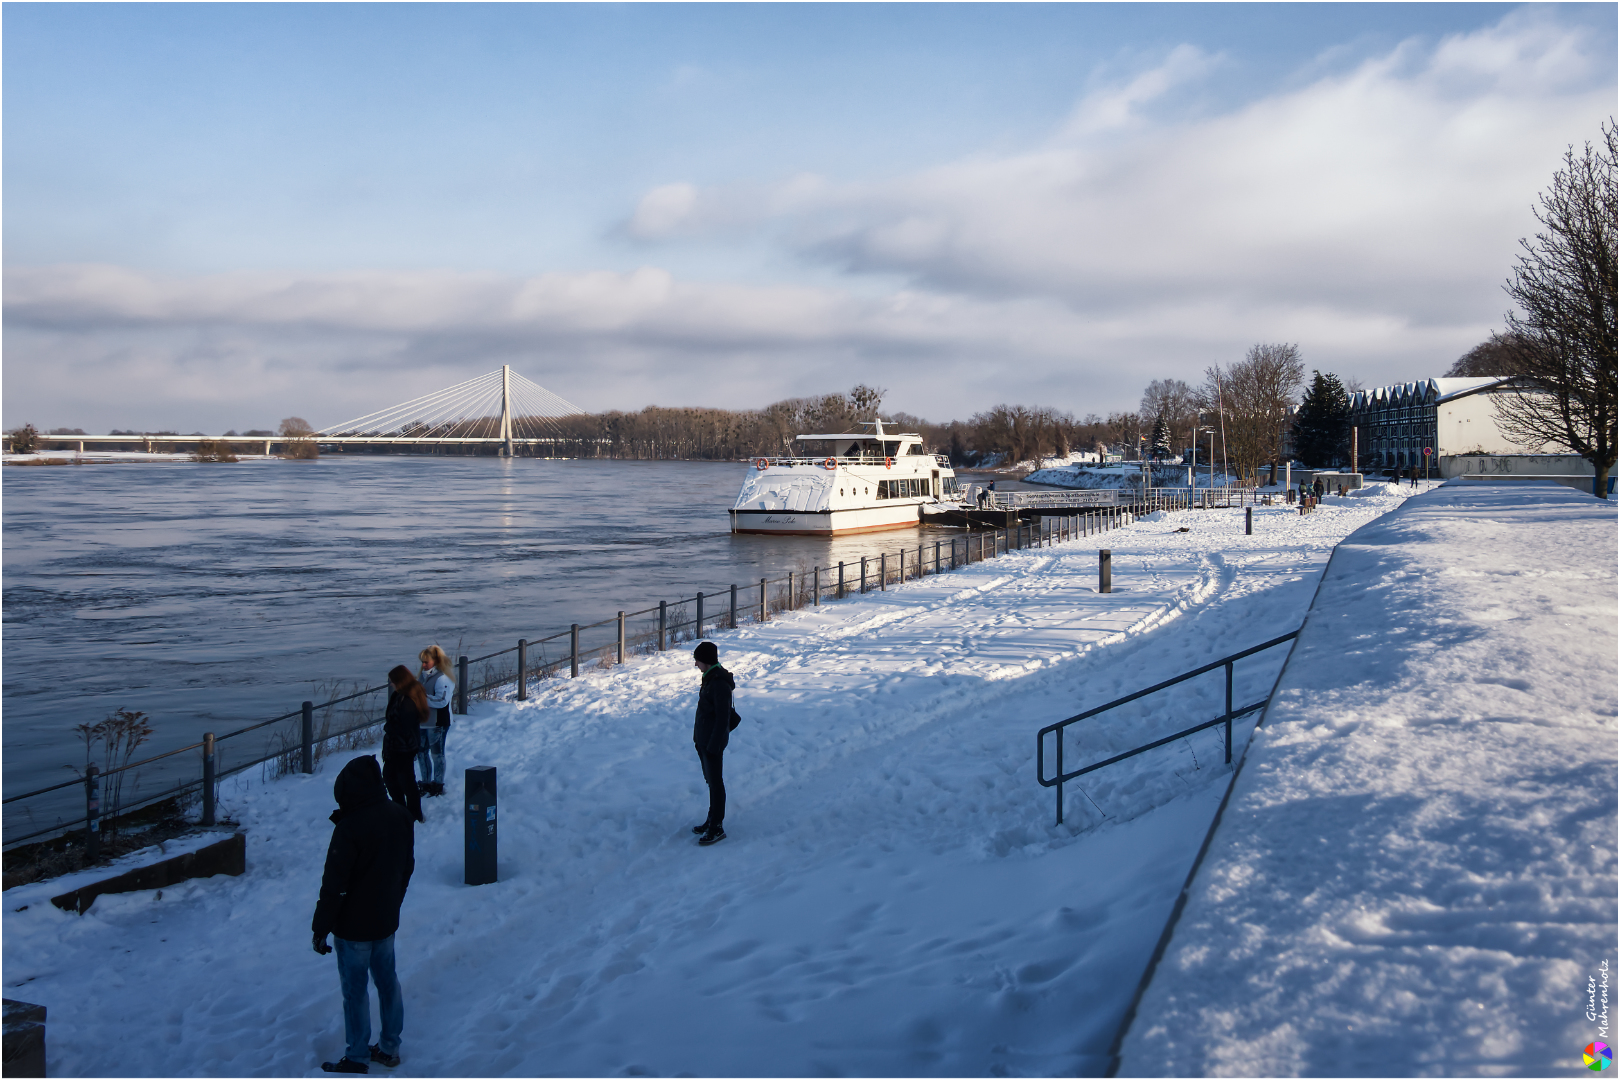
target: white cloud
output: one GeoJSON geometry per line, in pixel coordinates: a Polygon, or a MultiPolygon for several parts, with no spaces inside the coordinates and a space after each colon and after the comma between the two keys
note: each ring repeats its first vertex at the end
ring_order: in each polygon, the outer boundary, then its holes
{"type": "MultiPolygon", "coordinates": [[[[1384,55],[1217,116],[1168,122],[1154,104],[1218,70],[1210,55],[1184,46],[1140,74],[1086,96],[1050,141],[1017,154],[978,156],[883,180],[848,183],[806,173],[772,185],[660,185],[644,195],[620,231],[633,240],[715,248],[765,243],[804,263],[849,274],[820,285],[691,281],[653,264],[632,272],[545,273],[528,279],[453,273],[227,274],[174,279],[109,266],[11,267],[5,278],[7,422],[98,423],[82,413],[88,386],[118,409],[157,409],[179,397],[202,409],[244,385],[263,386],[267,411],[335,421],[508,362],[586,408],[705,403],[738,407],[870,381],[890,386],[893,406],[934,416],[963,416],[999,400],[1037,401],[1085,412],[1131,405],[1151,377],[1195,377],[1210,360],[1235,358],[1255,340],[1299,341],[1309,364],[1374,382],[1436,374],[1495,325],[1507,303],[1499,287],[1565,144],[1592,138],[1614,105],[1613,58],[1593,56],[1556,16],[1533,12],[1433,44],[1406,43],[1384,55]],[[310,385],[321,385],[321,409],[298,404],[310,385]],[[59,411],[17,416],[18,402],[59,411]]],[[[108,415],[108,423],[205,423],[108,415]]]]}
{"type": "Polygon", "coordinates": [[[1203,77],[1214,67],[1217,58],[1192,45],[1182,44],[1171,50],[1162,63],[1137,75],[1123,86],[1100,89],[1085,96],[1073,111],[1063,133],[1069,137],[1081,137],[1128,126],[1140,120],[1139,107],[1161,98],[1173,89],[1203,77]]]}

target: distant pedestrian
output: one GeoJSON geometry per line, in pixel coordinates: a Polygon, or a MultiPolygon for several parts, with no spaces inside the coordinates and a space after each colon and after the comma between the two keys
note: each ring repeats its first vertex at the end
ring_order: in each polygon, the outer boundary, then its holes
{"type": "Polygon", "coordinates": [[[985,486],[977,486],[976,495],[976,500],[980,509],[984,509],[988,505],[989,499],[989,493],[985,486]]]}
{"type": "Polygon", "coordinates": [[[1325,491],[1325,486],[1319,477],[1312,483],[1312,490],[1315,500],[1319,502],[1325,491]]]}
{"type": "Polygon", "coordinates": [[[699,844],[706,847],[726,838],[723,827],[726,805],[726,796],[723,779],[723,754],[729,742],[729,734],[736,722],[732,699],[735,683],[734,677],[719,664],[717,648],[712,641],[702,641],[694,650],[693,655],[696,665],[703,673],[694,723],[693,740],[710,796],[708,816],[703,824],[693,828],[694,833],[700,834],[699,844]]]}
{"type": "Polygon", "coordinates": [[[391,689],[385,712],[382,751],[382,775],[390,798],[406,808],[417,821],[424,821],[413,764],[419,748],[419,730],[428,717],[427,700],[422,686],[405,665],[397,665],[387,674],[391,689]]]}
{"type": "Polygon", "coordinates": [[[1409,468],[1410,486],[1414,489],[1418,487],[1418,470],[1415,464],[1409,468]]]}
{"type": "Polygon", "coordinates": [[[326,936],[334,935],[343,1004],[346,1047],[342,1059],[321,1064],[325,1072],[369,1073],[369,1061],[393,1067],[400,1064],[399,1050],[403,1025],[402,993],[395,969],[394,937],[398,927],[400,909],[414,869],[414,826],[408,811],[390,802],[376,758],[368,755],[352,759],[340,772],[332,789],[339,808],[330,815],[334,823],[312,925],[314,950],[323,956],[333,951],[326,936]],[[379,1042],[372,1045],[368,975],[376,987],[382,1028],[379,1042]]]}
{"type": "Polygon", "coordinates": [[[419,748],[416,759],[421,778],[421,793],[431,796],[442,796],[444,792],[444,749],[451,718],[450,706],[455,685],[449,656],[437,645],[432,645],[420,652],[421,674],[419,678],[424,690],[429,714],[427,722],[419,728],[419,748]]]}

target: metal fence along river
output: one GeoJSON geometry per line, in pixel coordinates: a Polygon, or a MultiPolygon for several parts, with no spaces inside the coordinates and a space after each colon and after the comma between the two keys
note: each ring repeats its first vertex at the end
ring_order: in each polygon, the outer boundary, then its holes
{"type": "MultiPolygon", "coordinates": [[[[901,534],[917,541],[897,546],[895,533],[868,538],[864,553],[738,584],[728,584],[645,605],[477,655],[458,657],[457,711],[465,712],[469,698],[497,692],[523,700],[533,679],[579,675],[583,666],[620,664],[635,653],[659,651],[744,622],[767,620],[776,612],[835,601],[1025,548],[1105,531],[1126,520],[1121,508],[1045,517],[1022,526],[996,531],[915,531],[901,534]]],[[[124,800],[123,811],[176,796],[199,795],[204,821],[212,822],[214,784],[223,776],[275,762],[282,771],[311,771],[319,746],[380,724],[388,686],[380,683],[326,698],[306,700],[299,707],[219,734],[205,732],[201,738],[118,769],[99,771],[92,766],[73,778],[6,795],[6,844],[10,845],[90,823],[109,808],[99,807],[99,783],[117,772],[142,770],[161,779],[124,800]]],[[[1185,494],[1157,495],[1161,505],[1186,506],[1185,494]]]]}

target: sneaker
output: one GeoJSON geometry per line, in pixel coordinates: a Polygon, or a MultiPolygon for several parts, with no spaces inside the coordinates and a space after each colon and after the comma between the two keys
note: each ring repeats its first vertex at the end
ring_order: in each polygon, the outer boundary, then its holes
{"type": "Polygon", "coordinates": [[[726,838],[726,834],[721,827],[716,826],[706,830],[700,838],[698,842],[700,846],[708,846],[718,842],[726,838]]]}
{"type": "Polygon", "coordinates": [[[352,1073],[365,1074],[369,1073],[369,1065],[364,1062],[354,1061],[345,1057],[336,1062],[323,1062],[321,1066],[323,1071],[334,1073],[352,1073]]]}
{"type": "Polygon", "coordinates": [[[402,1058],[397,1054],[389,1054],[382,1051],[379,1044],[375,1044],[369,1047],[371,1060],[389,1068],[396,1068],[400,1063],[402,1058]]]}

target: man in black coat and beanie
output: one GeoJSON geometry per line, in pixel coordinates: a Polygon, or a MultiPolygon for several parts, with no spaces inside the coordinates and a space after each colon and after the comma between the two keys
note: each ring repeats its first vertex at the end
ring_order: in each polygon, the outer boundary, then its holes
{"type": "Polygon", "coordinates": [[[346,1049],[343,1059],[321,1065],[326,1072],[368,1073],[370,1060],[396,1067],[403,1023],[402,993],[395,970],[394,941],[401,906],[414,868],[414,817],[405,807],[390,801],[376,757],[368,755],[347,762],[334,783],[334,796],[340,808],[330,815],[334,824],[312,927],[315,951],[323,955],[333,951],[325,939],[334,934],[344,1006],[346,1049]],[[369,1045],[371,1029],[367,974],[376,985],[382,1028],[379,1044],[369,1045]]]}
{"type": "Polygon", "coordinates": [[[705,822],[692,830],[700,835],[699,845],[708,846],[726,838],[723,827],[726,799],[723,779],[722,760],[732,726],[732,694],[735,688],[734,676],[719,665],[717,648],[712,642],[703,641],[695,648],[693,654],[696,665],[703,673],[693,731],[693,739],[710,795],[709,813],[705,822]]]}

